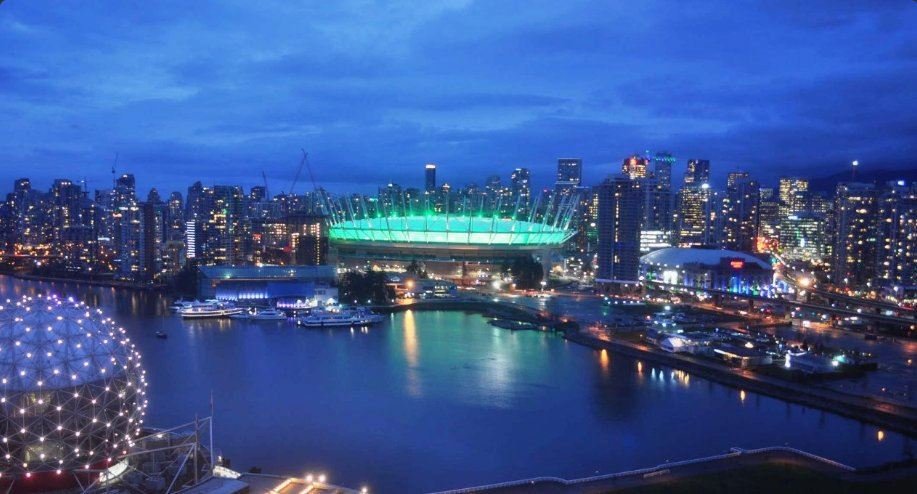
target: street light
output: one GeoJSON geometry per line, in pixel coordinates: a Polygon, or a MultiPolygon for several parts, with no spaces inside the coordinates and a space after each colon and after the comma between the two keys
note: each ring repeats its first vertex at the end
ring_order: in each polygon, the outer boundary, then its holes
{"type": "Polygon", "coordinates": [[[540,283],[541,287],[541,291],[543,292],[547,284],[547,282],[543,280],[540,283]]]}

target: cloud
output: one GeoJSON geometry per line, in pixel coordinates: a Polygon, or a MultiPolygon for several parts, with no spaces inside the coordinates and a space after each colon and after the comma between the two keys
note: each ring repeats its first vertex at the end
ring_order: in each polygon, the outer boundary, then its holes
{"type": "Polygon", "coordinates": [[[94,184],[107,184],[111,158],[119,152],[123,171],[134,170],[142,187],[155,185],[162,191],[183,190],[196,179],[258,185],[262,168],[274,182],[290,180],[302,147],[310,151],[317,179],[337,187],[350,181],[363,192],[390,181],[419,185],[423,162],[438,161],[442,177],[458,186],[521,166],[532,168],[536,185],[549,183],[557,155],[576,155],[585,158],[587,179],[595,182],[616,169],[622,158],[635,151],[667,149],[683,161],[696,156],[711,159],[715,178],[741,166],[768,182],[778,175],[824,168],[857,157],[866,162],[912,167],[915,104],[909,76],[917,69],[917,10],[907,2],[714,2],[710,3],[573,1],[534,6],[510,2],[365,2],[356,0],[321,4],[282,1],[163,2],[155,9],[139,9],[129,2],[78,6],[57,2],[13,2],[0,11],[0,108],[4,115],[0,148],[0,184],[29,173],[40,183],[72,173],[86,174],[94,184]]]}

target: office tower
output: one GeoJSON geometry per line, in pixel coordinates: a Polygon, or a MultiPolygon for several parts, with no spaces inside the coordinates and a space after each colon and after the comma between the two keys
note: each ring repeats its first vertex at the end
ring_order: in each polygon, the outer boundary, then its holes
{"type": "Polygon", "coordinates": [[[425,190],[431,193],[435,191],[437,187],[436,182],[436,170],[437,166],[433,163],[427,163],[425,166],[425,190]]]}
{"type": "Polygon", "coordinates": [[[821,263],[826,259],[829,253],[829,244],[827,220],[825,214],[811,211],[794,213],[782,219],[781,226],[778,234],[781,256],[785,261],[792,262],[821,263]]]}
{"type": "Polygon", "coordinates": [[[669,152],[659,152],[654,155],[653,160],[653,175],[657,181],[657,188],[671,192],[672,188],[672,170],[676,159],[669,152]]]}
{"type": "Polygon", "coordinates": [[[640,228],[642,197],[639,182],[632,180],[624,174],[607,179],[597,187],[598,211],[597,220],[598,242],[598,269],[595,278],[604,280],[634,282],[637,278],[640,252],[640,228]]]}
{"type": "Polygon", "coordinates": [[[888,183],[881,193],[878,202],[878,220],[877,279],[895,298],[901,298],[905,287],[914,287],[917,283],[917,184],[899,181],[888,183]]]}
{"type": "Polygon", "coordinates": [[[835,231],[836,235],[832,266],[832,280],[836,285],[859,288],[872,281],[876,274],[877,246],[877,190],[872,184],[858,183],[839,183],[836,190],[836,206],[835,231]]]}
{"type": "Polygon", "coordinates": [[[699,185],[709,183],[710,171],[710,164],[709,160],[690,159],[687,164],[687,168],[684,177],[684,185],[699,185]]]}
{"type": "Polygon", "coordinates": [[[779,179],[778,188],[779,214],[781,219],[793,214],[805,211],[807,204],[808,180],[796,177],[785,177],[779,179]]]}
{"type": "Polygon", "coordinates": [[[635,154],[625,159],[622,163],[621,171],[631,179],[641,179],[647,177],[648,171],[649,160],[646,158],[635,154]]]}
{"type": "Polygon", "coordinates": [[[711,244],[711,235],[714,224],[713,205],[714,195],[709,184],[693,182],[680,190],[679,194],[677,244],[684,247],[706,245],[711,244]]]}
{"type": "Polygon", "coordinates": [[[727,189],[722,202],[722,213],[723,227],[722,246],[728,249],[743,251],[753,251],[758,236],[759,218],[759,185],[757,181],[751,179],[747,172],[733,172],[728,175],[727,182],[727,189]]]}

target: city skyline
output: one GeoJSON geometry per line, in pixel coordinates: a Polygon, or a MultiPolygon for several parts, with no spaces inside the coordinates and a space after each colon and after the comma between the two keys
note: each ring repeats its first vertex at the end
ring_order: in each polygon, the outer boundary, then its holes
{"type": "MultiPolygon", "coordinates": [[[[710,159],[716,181],[735,170],[749,170],[765,183],[807,169],[842,171],[853,159],[877,169],[907,169],[915,150],[907,116],[915,111],[906,80],[914,64],[912,49],[914,10],[907,1],[873,5],[830,2],[800,7],[731,9],[708,6],[565,4],[521,14],[503,4],[462,2],[424,6],[397,4],[384,8],[350,3],[305,10],[284,3],[257,13],[242,4],[164,6],[153,13],[140,13],[130,6],[46,8],[38,2],[7,2],[0,11],[0,41],[12,49],[0,56],[4,92],[12,97],[0,104],[16,123],[0,146],[0,183],[9,183],[26,167],[36,184],[46,185],[66,171],[74,181],[85,177],[93,188],[102,188],[118,154],[118,172],[135,172],[141,185],[177,191],[200,176],[221,175],[226,183],[259,185],[263,170],[273,184],[290,184],[302,146],[310,152],[317,181],[334,192],[352,186],[368,190],[380,182],[406,183],[420,162],[486,176],[486,169],[524,167],[532,170],[536,188],[549,185],[555,157],[581,156],[585,182],[597,183],[625,156],[643,149],[672,151],[680,168],[688,158],[710,159]],[[682,39],[696,30],[707,34],[686,45],[682,39]]],[[[443,172],[438,180],[453,183],[455,175],[443,172]]]]}

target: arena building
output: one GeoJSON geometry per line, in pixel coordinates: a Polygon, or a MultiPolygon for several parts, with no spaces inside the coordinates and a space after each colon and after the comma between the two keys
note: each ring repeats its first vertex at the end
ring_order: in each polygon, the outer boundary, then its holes
{"type": "Polygon", "coordinates": [[[766,260],[746,252],[705,248],[685,248],[671,247],[654,251],[641,257],[639,266],[640,280],[673,285],[756,295],[769,294],[775,290],[773,266],[766,260]]]}
{"type": "Polygon", "coordinates": [[[336,280],[336,275],[333,267],[324,265],[316,266],[245,266],[241,267],[221,266],[203,266],[199,268],[198,287],[198,297],[205,299],[213,299],[255,303],[262,302],[271,302],[278,303],[297,300],[337,298],[337,290],[332,286],[336,280]]]}

